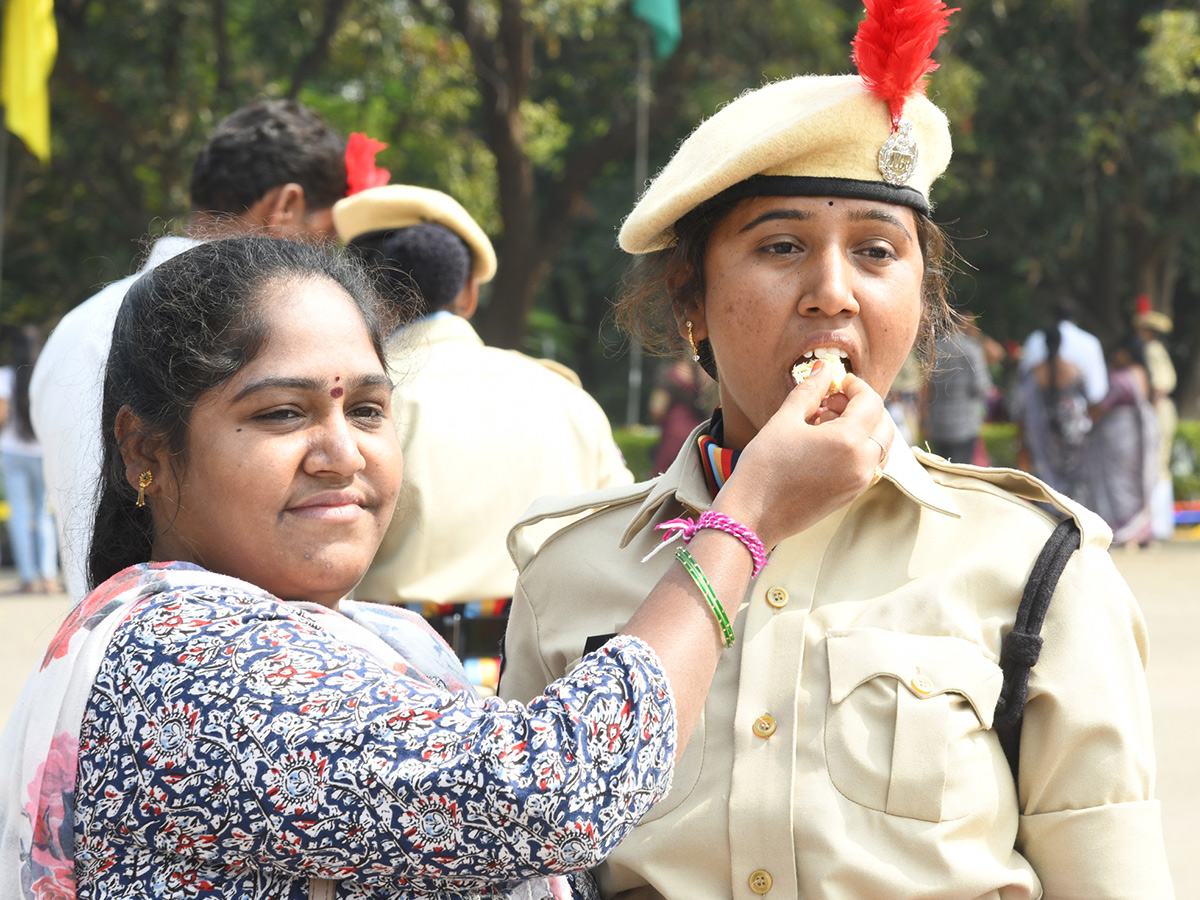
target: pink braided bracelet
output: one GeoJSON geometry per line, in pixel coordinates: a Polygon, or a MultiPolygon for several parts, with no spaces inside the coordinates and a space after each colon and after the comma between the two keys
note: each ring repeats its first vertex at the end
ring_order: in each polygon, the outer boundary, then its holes
{"type": "Polygon", "coordinates": [[[753,560],[752,577],[758,576],[766,561],[766,553],[764,545],[754,531],[744,526],[725,514],[709,510],[702,513],[698,520],[682,517],[667,521],[656,526],[656,530],[664,531],[663,540],[664,544],[679,538],[685,543],[689,542],[699,530],[706,529],[718,530],[736,537],[748,550],[753,560]]]}

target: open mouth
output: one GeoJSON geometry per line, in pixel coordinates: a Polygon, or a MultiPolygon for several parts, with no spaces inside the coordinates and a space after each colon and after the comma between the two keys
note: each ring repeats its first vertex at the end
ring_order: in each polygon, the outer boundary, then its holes
{"type": "Polygon", "coordinates": [[[800,384],[809,377],[816,362],[822,360],[832,367],[833,377],[829,393],[835,393],[839,391],[846,374],[852,372],[852,364],[846,351],[835,348],[828,348],[820,347],[808,352],[801,356],[791,367],[791,375],[796,384],[800,384]]]}

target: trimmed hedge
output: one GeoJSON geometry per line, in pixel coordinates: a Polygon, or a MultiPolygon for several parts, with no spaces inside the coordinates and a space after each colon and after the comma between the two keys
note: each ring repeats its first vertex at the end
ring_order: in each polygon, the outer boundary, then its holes
{"type": "Polygon", "coordinates": [[[1013,423],[984,423],[981,432],[985,445],[989,460],[992,466],[1007,468],[1017,468],[1017,463],[1019,442],[1017,425],[1013,423]]]}
{"type": "MultiPolygon", "coordinates": [[[[1195,467],[1200,461],[1200,420],[1181,420],[1176,431],[1176,445],[1183,444],[1190,452],[1192,471],[1176,471],[1173,458],[1173,477],[1175,489],[1175,500],[1189,501],[1200,500],[1200,473],[1195,467]]],[[[1187,453],[1182,455],[1187,459],[1187,453]]]]}
{"type": "Polygon", "coordinates": [[[619,448],[624,456],[626,464],[637,480],[642,481],[650,477],[654,450],[658,443],[660,435],[660,429],[654,426],[635,425],[614,428],[614,437],[619,448]]]}

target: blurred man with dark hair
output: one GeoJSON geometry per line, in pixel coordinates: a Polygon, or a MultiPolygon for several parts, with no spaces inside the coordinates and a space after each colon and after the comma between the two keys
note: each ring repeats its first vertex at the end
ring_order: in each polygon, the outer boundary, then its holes
{"type": "Polygon", "coordinates": [[[277,237],[306,240],[333,235],[331,207],[348,192],[344,157],[346,142],[309,109],[292,100],[259,100],[236,111],[220,123],[198,155],[191,174],[190,191],[193,212],[189,226],[190,232],[206,231],[215,224],[221,233],[265,229],[277,237]]]}
{"type": "Polygon", "coordinates": [[[190,182],[192,208],[185,236],[167,236],[154,243],[140,271],[109,285],[71,311],[52,332],[40,356],[29,387],[34,428],[45,451],[45,473],[50,503],[56,513],[63,573],[73,603],[86,595],[85,562],[101,462],[100,410],[104,372],[114,318],[128,288],[143,273],[201,241],[251,231],[289,239],[324,240],[332,236],[332,205],[346,193],[345,141],[302,104],[288,100],[263,100],[246,105],[220,122],[195,161],[190,182]]]}

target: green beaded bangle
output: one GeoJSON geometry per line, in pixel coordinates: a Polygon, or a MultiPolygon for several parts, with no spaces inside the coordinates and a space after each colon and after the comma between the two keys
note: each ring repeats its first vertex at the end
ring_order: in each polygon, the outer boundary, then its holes
{"type": "Polygon", "coordinates": [[[684,548],[679,548],[675,555],[684,567],[693,580],[715,615],[724,638],[726,649],[734,644],[735,636],[728,616],[704,573],[688,550],[684,548]]]}

